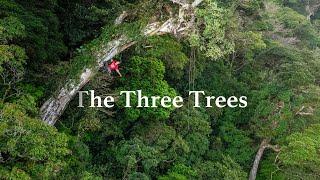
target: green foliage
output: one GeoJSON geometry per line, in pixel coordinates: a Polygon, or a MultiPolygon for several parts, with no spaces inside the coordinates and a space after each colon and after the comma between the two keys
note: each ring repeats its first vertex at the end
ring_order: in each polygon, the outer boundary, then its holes
{"type": "Polygon", "coordinates": [[[21,47],[14,45],[0,45],[0,59],[1,57],[0,65],[1,65],[0,69],[0,73],[4,73],[5,70],[3,69],[10,69],[10,67],[18,72],[17,75],[17,76],[21,76],[21,73],[23,73],[23,66],[25,63],[26,57],[24,49],[21,48],[21,47]]]}
{"type": "Polygon", "coordinates": [[[283,152],[279,155],[280,164],[280,168],[283,168],[284,173],[288,175],[289,177],[293,176],[297,176],[303,178],[312,179],[316,179],[319,177],[320,173],[319,165],[320,161],[320,157],[318,152],[319,150],[320,138],[319,134],[320,130],[320,124],[315,124],[317,125],[313,125],[300,133],[295,133],[287,137],[287,145],[283,147],[283,152]]]}
{"type": "Polygon", "coordinates": [[[6,17],[0,20],[0,42],[6,42],[11,41],[15,39],[20,38],[25,36],[25,26],[20,22],[18,18],[11,16],[7,17],[6,17]]]}
{"type": "MultiPolygon", "coordinates": [[[[162,180],[211,179],[246,179],[261,140],[266,139],[281,149],[279,153],[266,148],[259,166],[257,179],[319,179],[320,173],[319,143],[320,121],[320,89],[319,12],[314,12],[310,22],[307,18],[306,2],[313,7],[318,1],[279,0],[265,1],[260,0],[238,1],[206,0],[197,8],[194,28],[189,31],[190,37],[156,36],[146,38],[140,33],[147,23],[166,20],[177,13],[179,5],[167,0],[154,1],[74,0],[17,1],[3,0],[0,5],[0,179],[158,179],[162,180]],[[43,102],[42,96],[47,94],[66,79],[76,79],[84,69],[96,66],[97,58],[103,55],[109,42],[122,36],[138,43],[119,55],[122,78],[109,78],[105,72],[96,72],[84,90],[96,90],[96,95],[117,94],[122,90],[142,90],[144,96],[186,96],[190,89],[205,91],[206,95],[216,96],[248,96],[247,108],[192,108],[192,99],[184,98],[184,108],[136,108],[137,97],[131,98],[132,108],[124,108],[124,97],[116,97],[116,107],[112,109],[102,108],[77,108],[78,99],[72,100],[56,127],[46,125],[38,119],[39,107],[43,102]],[[128,14],[121,25],[114,25],[114,19],[126,9],[128,14]]],[[[85,103],[90,101],[86,96],[85,103]]]]}
{"type": "Polygon", "coordinates": [[[302,15],[295,11],[290,8],[284,8],[280,10],[278,16],[280,21],[282,21],[286,29],[287,28],[292,29],[296,28],[301,25],[305,25],[309,23],[306,18],[302,15]]]}
{"type": "MultiPolygon", "coordinates": [[[[138,40],[142,38],[141,29],[146,23],[142,21],[138,21],[136,22],[130,22],[124,23],[120,26],[111,25],[109,24],[102,28],[102,31],[99,37],[95,39],[89,43],[85,44],[77,49],[75,56],[71,59],[69,64],[59,67],[58,71],[59,75],[59,79],[66,79],[64,80],[72,79],[76,82],[79,78],[74,77],[79,77],[82,72],[87,68],[95,67],[97,62],[97,58],[102,58],[103,53],[105,53],[105,47],[112,48],[107,46],[110,41],[118,39],[121,35],[125,36],[133,41],[138,40]]],[[[64,84],[57,84],[58,87],[64,86],[64,84]]],[[[92,72],[95,73],[97,72],[92,72]]]]}
{"type": "Polygon", "coordinates": [[[141,168],[143,172],[148,173],[151,169],[156,167],[159,164],[160,160],[156,149],[145,145],[141,140],[137,139],[133,139],[133,140],[122,142],[121,141],[118,145],[119,149],[116,150],[117,152],[116,158],[118,162],[122,165],[124,165],[124,169],[125,173],[122,175],[125,177],[129,174],[130,174],[138,168],[139,164],[141,164],[141,168]]]}
{"type": "Polygon", "coordinates": [[[229,157],[223,157],[221,164],[220,162],[219,162],[215,164],[215,166],[217,169],[217,179],[222,179],[220,178],[227,179],[247,179],[247,177],[246,173],[242,171],[241,167],[236,163],[229,157]]]}
{"type": "Polygon", "coordinates": [[[39,120],[28,117],[25,110],[18,104],[5,104],[1,113],[1,133],[0,131],[1,137],[1,149],[0,147],[2,161],[1,168],[2,173],[1,178],[4,178],[8,176],[42,177],[44,178],[57,176],[61,169],[66,166],[64,159],[70,152],[67,146],[68,142],[68,136],[64,134],[58,133],[56,129],[54,128],[39,122],[39,120]]]}
{"type": "Polygon", "coordinates": [[[266,48],[267,46],[264,41],[261,33],[250,31],[244,31],[246,32],[241,32],[237,34],[237,41],[235,48],[236,49],[238,54],[243,55],[246,60],[253,60],[255,53],[256,53],[266,48]]]}
{"type": "MultiPolygon", "coordinates": [[[[25,38],[15,42],[22,47],[26,49],[27,54],[30,60],[37,60],[43,62],[52,62],[56,61],[65,54],[66,48],[62,40],[62,36],[59,32],[59,24],[57,16],[53,13],[53,9],[56,5],[56,1],[50,1],[39,3],[37,8],[37,4],[34,2],[27,2],[19,1],[17,2],[13,1],[5,0],[0,3],[1,15],[6,20],[11,20],[6,22],[7,25],[15,26],[14,31],[10,30],[11,36],[15,34],[21,36],[21,32],[17,31],[24,31],[25,38]]],[[[30,65],[31,64],[37,61],[30,61],[30,65]]]]}
{"type": "Polygon", "coordinates": [[[228,19],[228,11],[222,8],[218,7],[217,3],[213,0],[207,0],[206,5],[202,8],[197,10],[197,24],[199,31],[192,34],[189,40],[192,47],[193,46],[197,46],[200,50],[204,52],[206,56],[210,58],[215,60],[233,52],[234,45],[226,36],[226,30],[228,19]]]}
{"type": "MultiPolygon", "coordinates": [[[[14,103],[8,103],[0,104],[1,108],[0,115],[0,178],[5,179],[11,179],[54,178],[81,177],[84,173],[90,173],[86,171],[90,158],[87,146],[82,143],[76,138],[63,133],[59,133],[56,128],[45,124],[33,116],[38,114],[38,110],[35,106],[36,98],[30,95],[23,96],[14,103]]],[[[97,176],[91,175],[92,178],[97,176]]]]}
{"type": "Polygon", "coordinates": [[[314,83],[315,78],[317,75],[316,70],[319,64],[316,61],[316,57],[308,53],[308,51],[300,51],[296,49],[277,47],[275,48],[270,48],[266,53],[268,54],[260,54],[259,59],[267,72],[261,71],[259,77],[263,77],[260,81],[268,82],[259,85],[259,91],[253,91],[252,102],[255,106],[254,115],[252,118],[254,124],[252,124],[253,128],[259,137],[274,137],[281,136],[288,131],[293,131],[289,127],[293,127],[297,128],[299,126],[293,125],[304,118],[304,123],[313,123],[313,118],[305,118],[297,117],[296,113],[308,100],[314,91],[310,84],[314,83]],[[308,89],[306,94],[302,93],[299,89],[308,89]],[[307,94],[309,94],[309,98],[301,98],[307,94]]]}
{"type": "Polygon", "coordinates": [[[231,157],[237,162],[244,165],[249,163],[254,153],[253,149],[251,147],[252,141],[248,136],[245,131],[236,128],[233,124],[229,123],[223,123],[223,124],[220,128],[220,135],[223,141],[224,142],[228,144],[227,148],[224,149],[225,153],[229,155],[231,157]]]}
{"type": "MultiPolygon", "coordinates": [[[[157,95],[161,97],[166,96],[172,97],[173,99],[176,95],[175,91],[163,80],[165,71],[163,63],[161,61],[154,58],[146,58],[135,56],[130,59],[126,65],[126,70],[124,73],[128,74],[127,78],[120,80],[120,87],[117,91],[138,90],[142,90],[143,95],[149,97],[153,95],[157,95]]],[[[160,107],[156,108],[135,108],[137,105],[137,97],[134,95],[131,101],[133,108],[123,108],[122,110],[124,115],[123,120],[134,121],[140,118],[144,119],[163,120],[169,117],[170,113],[173,109],[173,107],[167,108],[161,107],[158,101],[156,105],[160,107]]],[[[125,107],[125,96],[122,96],[118,103],[118,107],[125,107]]],[[[151,106],[151,99],[149,103],[151,106]]]]}
{"type": "Polygon", "coordinates": [[[210,124],[206,115],[201,113],[201,111],[193,110],[182,109],[175,114],[172,118],[177,132],[179,132],[186,142],[186,150],[187,154],[181,154],[179,158],[184,162],[188,162],[189,165],[196,162],[201,159],[199,157],[203,156],[209,149],[209,134],[211,133],[210,124]]]}
{"type": "Polygon", "coordinates": [[[8,100],[7,99],[18,90],[16,87],[21,80],[24,74],[24,66],[26,62],[27,57],[23,48],[17,45],[13,44],[14,41],[25,36],[25,27],[17,18],[9,16],[11,17],[6,17],[0,20],[0,72],[1,76],[0,81],[1,79],[0,88],[1,86],[0,92],[3,96],[2,97],[2,101],[8,100]]]}
{"type": "MultiPolygon", "coordinates": [[[[71,161],[66,164],[74,164],[88,176],[97,174],[110,179],[136,179],[245,179],[252,164],[255,152],[261,138],[268,138],[273,143],[283,147],[283,155],[279,154],[279,164],[273,164],[277,154],[268,150],[260,166],[258,178],[263,179],[273,177],[281,179],[297,174],[303,177],[317,177],[318,169],[310,163],[300,163],[311,158],[316,159],[316,140],[305,135],[296,135],[305,128],[319,122],[319,77],[318,32],[304,16],[288,7],[283,7],[279,4],[271,3],[270,9],[258,9],[262,6],[261,1],[239,2],[230,3],[226,2],[207,1],[206,5],[197,10],[197,29],[188,40],[191,46],[176,41],[171,37],[151,37],[121,55],[124,78],[117,79],[110,87],[114,93],[123,90],[142,90],[145,95],[168,95],[172,97],[179,93],[184,94],[186,90],[182,89],[187,83],[187,57],[185,52],[196,48],[196,79],[195,88],[203,90],[209,95],[239,96],[247,95],[250,103],[246,109],[220,109],[216,108],[199,110],[184,108],[176,110],[172,108],[124,108],[124,98],[118,100],[114,117],[110,117],[101,110],[67,110],[64,127],[59,129],[71,134],[78,135],[90,148],[80,147],[92,153],[93,172],[71,161]],[[290,38],[298,39],[295,43],[290,42],[290,38]],[[206,61],[211,59],[222,59],[219,61],[206,61]],[[303,145],[309,147],[302,150],[303,145]],[[232,57],[227,57],[232,52],[232,57]]],[[[147,21],[131,22],[133,17],[121,27],[106,27],[102,29],[100,37],[79,49],[79,56],[75,57],[69,72],[71,76],[94,64],[95,60],[94,56],[101,52],[100,46],[123,33],[136,40],[142,40],[138,33],[147,21]]],[[[84,35],[75,35],[74,42],[79,42],[86,38],[84,25],[81,30],[84,35]]],[[[104,92],[99,83],[92,82],[88,87],[104,92]]],[[[78,155],[89,160],[88,153],[78,155]]],[[[130,100],[136,106],[136,97],[130,100]]],[[[89,24],[97,19],[88,20],[89,24]]],[[[101,14],[108,13],[101,10],[101,14]]],[[[311,132],[318,132],[316,128],[311,132]]],[[[77,175],[71,173],[70,177],[77,175]]]]}
{"type": "Polygon", "coordinates": [[[114,156],[117,164],[120,164],[123,171],[122,177],[129,177],[138,174],[148,177],[156,177],[160,176],[159,171],[165,171],[169,169],[167,176],[159,177],[165,179],[168,178],[191,178],[196,176],[196,172],[191,167],[197,162],[201,162],[201,159],[196,158],[204,155],[208,150],[208,136],[210,132],[209,124],[206,117],[200,117],[203,116],[200,112],[194,111],[190,112],[189,116],[186,115],[186,108],[185,110],[179,111],[172,117],[173,124],[169,124],[161,122],[154,122],[136,123],[134,126],[129,140],[123,140],[116,144],[108,154],[109,159],[114,156]],[[175,165],[171,166],[173,162],[175,165]]]}
{"type": "Polygon", "coordinates": [[[191,168],[186,166],[182,164],[178,164],[174,166],[173,167],[173,168],[169,170],[169,171],[168,175],[157,178],[160,180],[184,180],[191,179],[196,177],[196,171],[191,168]]]}
{"type": "Polygon", "coordinates": [[[187,55],[182,51],[183,45],[176,41],[171,37],[167,36],[162,37],[154,36],[156,37],[151,37],[147,39],[145,43],[143,43],[142,48],[145,47],[141,53],[145,56],[148,56],[156,58],[161,60],[164,62],[166,70],[166,74],[167,80],[177,80],[181,79],[183,75],[183,71],[187,63],[188,59],[187,55]]]}
{"type": "Polygon", "coordinates": [[[207,161],[198,165],[196,169],[199,177],[203,179],[212,179],[216,180],[221,179],[227,179],[229,180],[234,179],[238,180],[247,179],[247,173],[243,171],[243,170],[240,165],[236,163],[233,159],[228,156],[221,155],[221,161],[215,162],[211,161],[207,161]]]}

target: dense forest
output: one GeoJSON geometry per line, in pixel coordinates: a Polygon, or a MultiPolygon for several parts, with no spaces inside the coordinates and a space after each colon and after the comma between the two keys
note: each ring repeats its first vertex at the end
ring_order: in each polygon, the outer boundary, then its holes
{"type": "Polygon", "coordinates": [[[312,180],[320,179],[320,0],[81,0],[0,0],[0,179],[148,179],[171,180],[200,179],[301,179],[312,180]],[[143,90],[145,95],[183,96],[186,103],[182,108],[124,108],[124,96],[118,96],[121,90],[143,90]],[[187,94],[195,89],[211,96],[247,96],[248,106],[244,108],[193,107],[194,99],[187,94]],[[89,108],[90,96],[84,96],[85,108],[79,108],[79,90],[94,90],[98,96],[116,95],[114,108],[89,108]],[[123,76],[106,72],[104,66],[113,58],[121,61],[120,70],[123,76]]]}

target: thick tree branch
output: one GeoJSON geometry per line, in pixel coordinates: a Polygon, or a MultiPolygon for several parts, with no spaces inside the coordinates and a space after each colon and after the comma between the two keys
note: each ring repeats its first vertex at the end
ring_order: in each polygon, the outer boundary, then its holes
{"type": "Polygon", "coordinates": [[[186,0],[171,0],[171,2],[178,4],[182,6],[188,3],[187,2],[186,0]]]}
{"type": "Polygon", "coordinates": [[[310,115],[308,116],[314,115],[314,109],[311,107],[310,107],[305,110],[305,106],[302,106],[299,110],[295,115],[299,115],[304,116],[310,115]]]}
{"type": "Polygon", "coordinates": [[[260,162],[266,148],[269,148],[275,151],[276,152],[280,152],[280,149],[278,145],[270,145],[270,140],[268,139],[263,139],[260,145],[256,155],[255,158],[253,165],[250,172],[249,179],[250,180],[255,180],[256,178],[257,173],[259,165],[260,162]]]}
{"type": "Polygon", "coordinates": [[[203,0],[196,0],[192,3],[192,7],[196,7],[200,5],[201,2],[202,4],[203,0]]]}
{"type": "MultiPolygon", "coordinates": [[[[64,111],[67,105],[71,100],[84,85],[89,82],[94,75],[100,67],[102,67],[104,63],[108,61],[121,52],[136,43],[134,40],[130,39],[127,36],[123,35],[119,38],[111,41],[106,45],[102,47],[103,51],[95,55],[96,61],[96,65],[92,68],[88,68],[84,67],[84,71],[81,73],[80,77],[74,77],[74,79],[69,79],[64,86],[60,89],[56,95],[45,102],[40,109],[40,114],[43,121],[50,125],[54,125],[55,123],[64,111]]],[[[166,34],[168,33],[176,35],[188,35],[187,30],[191,27],[193,22],[186,22],[184,16],[187,15],[192,17],[190,21],[194,21],[194,8],[202,2],[202,0],[198,0],[194,1],[191,5],[187,4],[183,4],[185,1],[176,1],[172,0],[172,2],[182,5],[180,8],[179,15],[170,18],[163,23],[157,22],[148,24],[144,30],[143,28],[142,34],[145,36],[149,36],[166,34]],[[185,14],[183,12],[189,12],[185,14]]],[[[127,14],[128,13],[124,12],[115,20],[115,24],[118,25],[123,21],[127,14]]]]}
{"type": "Polygon", "coordinates": [[[117,17],[114,23],[116,25],[120,25],[123,21],[128,15],[127,11],[123,11],[121,15],[120,13],[120,16],[117,17]]]}

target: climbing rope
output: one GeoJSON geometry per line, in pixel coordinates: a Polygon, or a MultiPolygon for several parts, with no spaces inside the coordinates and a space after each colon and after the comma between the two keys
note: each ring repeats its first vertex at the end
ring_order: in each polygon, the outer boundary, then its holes
{"type": "Polygon", "coordinates": [[[195,62],[196,56],[196,52],[195,48],[192,47],[190,54],[189,63],[189,91],[194,91],[195,87],[195,78],[196,74],[195,76],[196,68],[195,62]]]}
{"type": "MultiPolygon", "coordinates": [[[[189,63],[189,81],[188,79],[189,92],[195,90],[195,82],[196,74],[195,76],[196,68],[196,63],[195,65],[196,57],[196,48],[192,47],[190,52],[189,63]]],[[[189,114],[190,116],[190,103],[191,99],[189,95],[188,100],[188,104],[189,114]]]]}
{"type": "MultiPolygon", "coordinates": [[[[189,60],[189,79],[188,83],[189,87],[189,93],[192,89],[193,92],[195,88],[195,80],[196,74],[195,76],[196,68],[196,63],[195,65],[196,57],[196,50],[193,46],[191,49],[189,60]]],[[[188,116],[192,115],[191,114],[191,112],[190,103],[192,99],[191,99],[189,95],[188,100],[188,116]]],[[[188,129],[190,129],[190,123],[188,120],[187,124],[188,122],[188,129]]]]}

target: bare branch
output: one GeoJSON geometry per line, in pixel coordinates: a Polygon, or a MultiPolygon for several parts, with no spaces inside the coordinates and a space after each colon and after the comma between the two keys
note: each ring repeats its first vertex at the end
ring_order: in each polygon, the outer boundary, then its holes
{"type": "Polygon", "coordinates": [[[171,2],[178,4],[182,6],[187,4],[186,0],[171,0],[171,2]]]}
{"type": "Polygon", "coordinates": [[[123,11],[121,15],[120,13],[120,16],[117,17],[114,23],[116,25],[118,25],[122,23],[123,21],[128,15],[127,11],[123,11]]]}
{"type": "Polygon", "coordinates": [[[274,145],[268,144],[264,147],[271,149],[276,152],[280,152],[281,149],[280,149],[279,145],[274,145]]]}
{"type": "Polygon", "coordinates": [[[196,0],[192,3],[192,7],[196,7],[204,1],[202,0],[196,0]]]}
{"type": "Polygon", "coordinates": [[[314,113],[314,109],[312,107],[308,107],[305,112],[304,109],[305,111],[305,106],[302,106],[296,114],[297,115],[305,116],[309,115],[313,115],[314,113]]]}
{"type": "Polygon", "coordinates": [[[260,145],[257,153],[255,157],[255,159],[250,172],[249,180],[254,180],[256,179],[256,175],[258,170],[259,164],[262,157],[266,148],[269,148],[275,151],[276,152],[280,152],[280,149],[278,145],[270,145],[270,139],[263,139],[260,145]]]}
{"type": "Polygon", "coordinates": [[[108,110],[100,108],[98,110],[101,112],[105,113],[107,115],[113,117],[111,116],[115,116],[113,115],[117,112],[108,110]]]}

